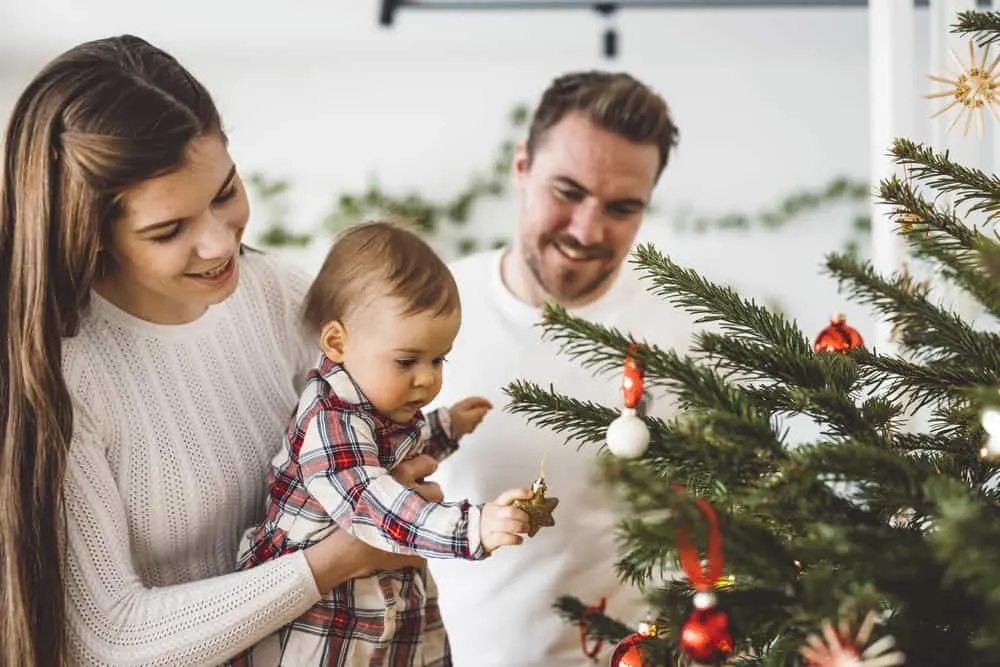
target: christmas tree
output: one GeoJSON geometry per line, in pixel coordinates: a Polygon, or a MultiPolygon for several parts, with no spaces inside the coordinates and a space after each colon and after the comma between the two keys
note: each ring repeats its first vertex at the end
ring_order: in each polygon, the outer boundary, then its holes
{"type": "MultiPolygon", "coordinates": [[[[854,298],[891,323],[897,349],[887,353],[864,345],[845,322],[835,322],[820,336],[675,262],[649,244],[638,247],[629,260],[639,267],[653,292],[707,324],[688,353],[666,350],[575,317],[559,306],[545,306],[543,327],[563,351],[599,374],[626,375],[626,407],[636,406],[635,382],[672,393],[680,408],[669,421],[643,416],[630,458],[607,453],[608,427],[623,413],[622,406],[602,406],[520,380],[507,387],[511,409],[538,426],[564,433],[569,444],[599,447],[634,512],[621,525],[620,578],[646,587],[653,626],[638,630],[569,596],[554,602],[570,622],[581,622],[592,639],[623,643],[613,665],[657,665],[963,666],[1000,665],[1000,492],[993,482],[1000,463],[1000,429],[991,443],[988,432],[1000,418],[1000,336],[989,329],[1000,315],[1000,247],[991,222],[1000,212],[1000,178],[950,161],[947,154],[902,138],[891,146],[892,159],[908,175],[883,179],[877,193],[912,255],[979,303],[985,316],[975,326],[906,270],[882,276],[870,264],[846,254],[829,254],[824,268],[854,298]],[[811,442],[789,443],[787,420],[805,416],[819,427],[811,442]],[[679,570],[686,575],[659,580],[659,572],[679,570]]],[[[954,81],[954,98],[968,114],[994,108],[997,63],[983,58],[981,67],[954,81]]],[[[1000,13],[965,12],[952,30],[974,37],[982,54],[1000,34],[1000,13]]]]}

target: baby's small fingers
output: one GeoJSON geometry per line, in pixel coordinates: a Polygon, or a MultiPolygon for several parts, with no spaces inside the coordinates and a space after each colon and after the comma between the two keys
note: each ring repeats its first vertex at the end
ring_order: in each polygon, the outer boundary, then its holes
{"type": "Polygon", "coordinates": [[[499,532],[497,533],[493,533],[490,537],[490,542],[497,548],[501,546],[514,546],[522,543],[524,538],[519,535],[503,532],[499,532]]]}
{"type": "MultiPolygon", "coordinates": [[[[499,495],[495,501],[495,504],[502,506],[510,506],[513,501],[518,499],[525,500],[530,500],[533,496],[532,491],[524,488],[512,489],[505,491],[499,495]]],[[[515,511],[522,512],[521,510],[517,510],[515,511]]]]}
{"type": "Polygon", "coordinates": [[[515,534],[526,533],[531,529],[528,520],[521,520],[510,518],[505,518],[497,521],[491,528],[494,532],[500,532],[508,534],[515,534]]]}

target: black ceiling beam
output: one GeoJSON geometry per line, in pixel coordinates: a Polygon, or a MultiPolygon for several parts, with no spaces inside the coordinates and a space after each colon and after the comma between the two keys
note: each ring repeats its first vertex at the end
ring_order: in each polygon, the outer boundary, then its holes
{"type": "MultiPolygon", "coordinates": [[[[594,2],[566,0],[454,0],[381,0],[379,22],[382,26],[392,26],[398,10],[412,10],[443,11],[510,10],[524,11],[533,10],[586,10],[599,11],[604,7],[646,9],[743,9],[776,8],[802,9],[815,8],[855,8],[868,6],[867,0],[618,0],[614,2],[594,2]]],[[[930,0],[915,0],[915,7],[927,7],[930,0]]],[[[977,0],[977,6],[984,8],[989,8],[989,0],[977,0]]]]}

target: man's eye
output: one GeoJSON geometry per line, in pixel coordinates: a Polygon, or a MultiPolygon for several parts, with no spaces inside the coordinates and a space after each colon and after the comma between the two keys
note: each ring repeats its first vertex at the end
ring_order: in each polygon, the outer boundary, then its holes
{"type": "Polygon", "coordinates": [[[582,195],[579,191],[571,189],[557,188],[556,191],[559,197],[568,201],[578,201],[582,199],[582,195]]]}
{"type": "Polygon", "coordinates": [[[608,211],[613,215],[619,217],[626,217],[637,214],[640,210],[635,207],[626,205],[618,206],[613,205],[608,207],[608,211]]]}

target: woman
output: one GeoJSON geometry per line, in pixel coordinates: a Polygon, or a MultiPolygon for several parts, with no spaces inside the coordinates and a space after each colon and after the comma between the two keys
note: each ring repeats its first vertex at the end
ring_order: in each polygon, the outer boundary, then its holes
{"type": "MultiPolygon", "coordinates": [[[[294,324],[306,281],[264,254],[244,252],[241,239],[249,214],[246,194],[227,150],[219,115],[208,92],[169,55],[137,38],[128,36],[85,43],[55,59],[31,82],[16,103],[5,139],[0,215],[0,283],[7,285],[0,317],[0,427],[0,663],[10,666],[219,664],[299,616],[333,586],[373,569],[393,569],[416,564],[413,559],[378,552],[340,532],[313,548],[244,572],[233,572],[240,533],[262,513],[265,466],[279,443],[296,396],[296,380],[314,359],[294,324]]],[[[425,457],[396,475],[432,498],[441,490],[412,481],[434,470],[425,457]]]]}

